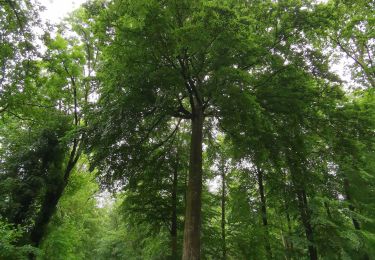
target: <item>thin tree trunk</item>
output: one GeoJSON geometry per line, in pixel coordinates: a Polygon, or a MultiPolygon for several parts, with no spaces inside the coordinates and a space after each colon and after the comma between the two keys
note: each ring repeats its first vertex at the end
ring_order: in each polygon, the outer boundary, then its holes
{"type": "Polygon", "coordinates": [[[289,206],[288,208],[286,201],[284,201],[285,205],[285,217],[287,222],[288,230],[287,236],[285,239],[285,244],[284,244],[286,251],[286,259],[292,259],[293,253],[293,242],[289,240],[292,234],[292,226],[289,213],[288,210],[289,206]]]}
{"type": "Polygon", "coordinates": [[[286,256],[285,254],[286,259],[291,259],[293,258],[293,254],[294,246],[292,240],[291,242],[292,229],[291,220],[289,212],[289,201],[288,192],[287,177],[287,173],[282,171],[281,168],[278,168],[279,172],[283,175],[284,189],[283,193],[285,212],[285,216],[287,221],[287,225],[288,229],[287,236],[285,239],[285,244],[284,244],[286,251],[286,256]]]}
{"type": "Polygon", "coordinates": [[[287,194],[286,187],[285,188],[284,200],[285,206],[285,215],[288,227],[288,231],[287,248],[287,259],[292,259],[293,255],[294,246],[293,243],[290,238],[292,235],[292,224],[290,219],[289,210],[289,205],[287,201],[286,194],[287,194]]]}
{"type": "Polygon", "coordinates": [[[267,215],[266,200],[264,192],[263,178],[263,174],[262,170],[258,169],[257,170],[257,176],[259,188],[260,197],[261,205],[261,212],[262,222],[264,227],[265,233],[265,248],[267,255],[267,259],[272,259],[272,252],[269,240],[268,223],[267,215]]]}
{"type": "Polygon", "coordinates": [[[172,208],[171,227],[171,255],[173,260],[177,260],[177,190],[178,172],[177,165],[175,170],[174,168],[173,176],[172,193],[172,208]]]}
{"type": "Polygon", "coordinates": [[[286,216],[288,228],[288,237],[286,241],[287,251],[287,259],[292,259],[293,254],[294,246],[292,241],[290,241],[290,237],[292,233],[291,221],[290,216],[288,211],[288,207],[286,207],[286,216]]]}
{"type": "Polygon", "coordinates": [[[292,181],[297,197],[298,206],[301,219],[305,231],[305,235],[308,242],[308,247],[309,255],[311,260],[317,260],[318,256],[317,249],[315,245],[314,238],[313,229],[311,223],[311,213],[308,204],[305,188],[305,182],[303,173],[301,167],[298,162],[294,160],[288,156],[288,162],[292,181]]]}
{"type": "Polygon", "coordinates": [[[329,209],[329,204],[326,202],[324,202],[324,207],[325,207],[328,218],[331,220],[333,219],[330,208],[329,209]]]}
{"type": "Polygon", "coordinates": [[[198,104],[194,109],[195,111],[192,116],[192,123],[191,141],[190,154],[189,177],[187,191],[187,196],[184,231],[183,252],[182,260],[196,260],[200,259],[200,241],[201,219],[201,212],[202,174],[202,152],[203,130],[203,123],[204,119],[203,110],[198,104]]]}
{"type": "Polygon", "coordinates": [[[308,206],[307,198],[306,195],[305,190],[301,189],[300,188],[297,192],[298,205],[302,222],[305,230],[305,234],[309,244],[308,249],[310,257],[311,260],[315,260],[318,259],[317,250],[316,246],[314,244],[314,240],[313,229],[311,225],[311,215],[308,206]]]}
{"type": "Polygon", "coordinates": [[[225,214],[226,192],[226,183],[224,166],[221,172],[222,183],[221,202],[221,226],[222,246],[222,258],[225,260],[227,257],[226,236],[226,232],[225,229],[226,223],[225,216],[226,212],[225,214]]]}

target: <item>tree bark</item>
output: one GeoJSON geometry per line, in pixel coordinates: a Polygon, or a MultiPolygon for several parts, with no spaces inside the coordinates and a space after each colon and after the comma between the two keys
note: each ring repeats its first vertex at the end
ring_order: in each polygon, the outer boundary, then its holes
{"type": "Polygon", "coordinates": [[[225,260],[227,257],[226,237],[226,233],[225,229],[226,223],[225,216],[226,212],[225,214],[226,207],[225,209],[226,197],[226,184],[225,173],[224,166],[221,172],[222,183],[221,202],[221,226],[222,246],[222,259],[225,260]]]}
{"type": "Polygon", "coordinates": [[[305,230],[305,235],[307,239],[308,243],[308,247],[309,255],[311,260],[317,260],[318,256],[317,249],[315,245],[314,238],[313,229],[311,223],[311,213],[308,204],[305,188],[305,182],[304,178],[303,171],[297,161],[294,160],[290,157],[288,157],[288,161],[291,175],[292,182],[297,196],[298,208],[302,223],[305,230]]]}
{"type": "Polygon", "coordinates": [[[183,260],[196,260],[200,259],[200,241],[201,219],[201,212],[202,174],[202,152],[203,130],[203,124],[204,118],[202,106],[197,105],[194,109],[191,122],[191,141],[190,154],[189,177],[187,191],[187,195],[185,219],[184,233],[183,250],[183,260]]]}
{"type": "Polygon", "coordinates": [[[292,229],[290,216],[288,211],[288,207],[286,207],[286,215],[288,230],[288,236],[286,240],[286,247],[287,251],[286,256],[287,259],[292,259],[293,255],[294,246],[292,241],[290,241],[290,238],[292,234],[292,229]]]}
{"type": "Polygon", "coordinates": [[[55,190],[51,190],[46,193],[41,207],[41,211],[35,223],[31,233],[31,241],[33,246],[39,247],[42,240],[46,232],[47,226],[56,209],[58,202],[62,195],[66,185],[62,184],[55,188],[55,190]]]}
{"type": "Polygon", "coordinates": [[[40,211],[31,232],[30,237],[33,246],[38,248],[45,234],[47,226],[55,211],[58,203],[68,183],[69,177],[77,162],[80,154],[77,150],[78,142],[79,141],[75,140],[73,148],[70,154],[69,160],[62,177],[61,183],[57,183],[55,187],[48,189],[44,197],[41,207],[40,211]]]}
{"type": "Polygon", "coordinates": [[[298,205],[302,222],[305,230],[305,234],[309,244],[308,247],[309,254],[311,260],[317,260],[318,258],[317,253],[317,249],[314,243],[313,229],[311,225],[311,216],[307,201],[306,193],[304,189],[299,189],[297,192],[298,205]]]}
{"type": "Polygon", "coordinates": [[[262,221],[265,233],[265,248],[267,255],[267,259],[272,259],[272,252],[269,240],[268,223],[267,215],[266,200],[264,192],[263,177],[263,173],[261,169],[257,169],[257,176],[259,188],[260,197],[261,205],[261,213],[262,221]]]}
{"type": "Polygon", "coordinates": [[[171,255],[173,260],[177,260],[177,190],[178,172],[177,165],[175,170],[174,168],[173,176],[172,193],[172,207],[171,226],[171,255]]]}

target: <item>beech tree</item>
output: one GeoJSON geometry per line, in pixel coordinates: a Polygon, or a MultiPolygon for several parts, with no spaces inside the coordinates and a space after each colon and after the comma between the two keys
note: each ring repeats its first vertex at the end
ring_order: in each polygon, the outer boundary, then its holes
{"type": "MultiPolygon", "coordinates": [[[[183,259],[198,259],[200,255],[200,238],[202,177],[202,148],[205,119],[219,109],[212,104],[220,105],[223,100],[217,94],[230,97],[231,92],[245,91],[240,87],[248,79],[243,68],[251,64],[250,49],[246,47],[246,35],[245,24],[237,19],[235,12],[228,7],[222,7],[215,3],[191,2],[186,1],[161,3],[154,1],[135,2],[115,1],[108,8],[105,20],[112,19],[111,23],[103,25],[112,36],[107,37],[103,51],[103,63],[100,73],[104,86],[99,108],[103,111],[100,121],[103,126],[99,131],[104,133],[104,137],[116,133],[115,138],[108,144],[102,136],[101,143],[106,143],[106,150],[113,146],[120,150],[127,149],[140,149],[136,145],[143,141],[153,139],[155,134],[159,135],[164,129],[167,130],[174,119],[175,126],[165,140],[176,132],[182,120],[191,120],[191,130],[189,176],[186,205],[183,259]],[[113,125],[119,119],[122,124],[113,125]]],[[[121,156],[114,159],[121,163],[125,159],[121,156]]],[[[111,152],[106,158],[110,158],[117,155],[111,152]]]]}
{"type": "Polygon", "coordinates": [[[92,0],[84,4],[58,25],[44,25],[37,17],[42,8],[31,0],[0,0],[0,258],[40,259],[61,258],[88,259],[320,259],[371,259],[375,246],[374,206],[372,195],[375,182],[374,147],[375,110],[373,80],[373,4],[366,1],[322,1],[152,0],[92,0]],[[351,74],[350,82],[335,74],[332,66],[339,60],[351,74]]]}

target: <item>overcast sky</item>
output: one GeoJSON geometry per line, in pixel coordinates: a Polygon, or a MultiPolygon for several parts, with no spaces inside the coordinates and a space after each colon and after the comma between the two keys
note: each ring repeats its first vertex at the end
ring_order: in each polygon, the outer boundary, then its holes
{"type": "Polygon", "coordinates": [[[85,2],[87,0],[40,0],[38,1],[48,9],[41,15],[43,19],[48,20],[49,20],[54,23],[58,22],[70,12],[77,8],[81,4],[85,2]]]}

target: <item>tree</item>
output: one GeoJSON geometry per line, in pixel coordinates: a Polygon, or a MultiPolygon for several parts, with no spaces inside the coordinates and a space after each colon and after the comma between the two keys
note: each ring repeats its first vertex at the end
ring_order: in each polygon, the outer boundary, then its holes
{"type": "Polygon", "coordinates": [[[202,175],[202,144],[205,118],[216,111],[216,107],[212,103],[215,98],[217,105],[233,92],[243,92],[241,83],[248,80],[243,68],[250,64],[248,56],[249,51],[245,43],[247,33],[244,22],[236,18],[234,10],[216,3],[196,2],[192,3],[185,1],[160,3],[156,1],[132,2],[114,1],[105,13],[103,20],[112,22],[101,25],[107,33],[103,50],[103,64],[100,73],[103,87],[99,109],[100,126],[95,128],[106,135],[96,140],[105,145],[99,149],[109,151],[110,146],[122,152],[119,157],[115,154],[104,154],[102,160],[114,169],[110,162],[125,163],[123,152],[131,153],[131,159],[136,158],[131,149],[139,151],[140,143],[146,141],[152,141],[157,129],[159,135],[164,130],[169,130],[169,126],[173,121],[177,125],[171,133],[173,135],[182,120],[191,120],[190,164],[184,235],[184,259],[198,259],[200,254],[200,238],[202,175]],[[119,119],[121,124],[113,125],[119,119]]]}
{"type": "MultiPolygon", "coordinates": [[[[29,230],[26,241],[38,246],[43,238],[45,230],[68,181],[70,175],[82,152],[84,135],[82,130],[84,110],[88,104],[91,79],[87,80],[84,74],[85,53],[83,48],[77,44],[80,42],[76,39],[65,40],[59,33],[54,40],[47,33],[44,38],[47,49],[40,61],[35,57],[27,61],[33,65],[31,71],[23,67],[19,69],[27,72],[19,83],[14,79],[6,79],[13,84],[8,86],[6,90],[12,91],[11,98],[4,99],[7,103],[6,108],[2,114],[3,120],[1,127],[4,131],[2,136],[4,143],[1,156],[7,167],[0,169],[4,172],[2,179],[8,180],[8,184],[4,181],[4,185],[8,187],[3,194],[5,198],[14,196],[19,199],[20,208],[15,207],[21,214],[15,213],[14,217],[8,216],[11,223],[27,225],[29,230]],[[20,145],[19,140],[26,140],[24,144],[20,145]],[[22,189],[23,185],[27,185],[28,189],[22,189]],[[10,133],[11,129],[15,129],[14,134],[10,133]],[[12,182],[16,185],[7,185],[12,182]],[[23,171],[25,176],[20,175],[23,171]],[[22,191],[17,192],[18,188],[22,191]]],[[[92,70],[92,62],[88,70],[92,70]]],[[[16,60],[11,64],[17,64],[16,60]]]]}
{"type": "Polygon", "coordinates": [[[0,0],[0,234],[0,258],[18,258],[179,259],[267,259],[370,258],[374,253],[375,238],[373,190],[374,180],[374,112],[372,16],[373,4],[366,1],[317,1],[157,0],[95,0],[87,2],[57,27],[48,26],[38,45],[33,27],[40,24],[38,20],[39,5],[30,0],[0,0]],[[331,71],[338,54],[344,57],[355,81],[346,83],[331,71]],[[101,209],[96,200],[109,192],[113,195],[101,209]]]}

